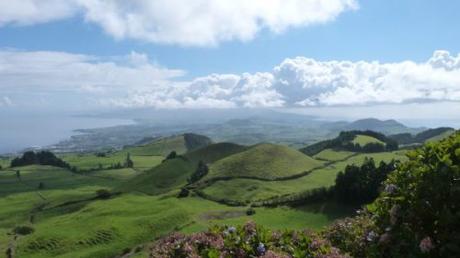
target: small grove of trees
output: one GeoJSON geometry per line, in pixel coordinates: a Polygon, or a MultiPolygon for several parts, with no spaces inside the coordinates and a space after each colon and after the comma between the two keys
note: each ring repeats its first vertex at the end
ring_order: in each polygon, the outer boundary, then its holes
{"type": "Polygon", "coordinates": [[[134,162],[132,161],[130,157],[130,153],[127,153],[127,155],[124,166],[127,168],[132,168],[134,166],[134,162]]]}
{"type": "Polygon", "coordinates": [[[66,168],[70,168],[70,165],[64,161],[54,155],[52,152],[48,151],[42,151],[38,152],[30,151],[26,151],[21,157],[17,157],[11,161],[11,167],[14,167],[30,165],[47,165],[66,168]]]}
{"type": "Polygon", "coordinates": [[[382,162],[377,166],[372,158],[366,158],[364,162],[361,166],[354,165],[347,165],[344,171],[339,173],[336,179],[335,187],[335,193],[337,200],[352,204],[363,204],[371,202],[377,198],[383,181],[386,179],[388,174],[395,169],[395,160],[388,163],[382,162]]]}
{"type": "Polygon", "coordinates": [[[188,180],[190,184],[196,182],[208,174],[209,170],[208,166],[201,160],[200,160],[195,171],[190,177],[188,180]]]}
{"type": "Polygon", "coordinates": [[[269,199],[255,201],[251,205],[256,207],[263,206],[273,207],[283,205],[297,206],[307,204],[314,202],[329,200],[335,200],[354,205],[359,205],[371,202],[377,198],[380,192],[381,185],[386,179],[389,173],[394,170],[396,161],[392,161],[388,163],[382,162],[377,166],[372,158],[365,160],[361,166],[351,165],[347,166],[344,172],[340,172],[336,179],[336,184],[330,188],[321,187],[294,194],[290,194],[273,197],[269,199]]]}

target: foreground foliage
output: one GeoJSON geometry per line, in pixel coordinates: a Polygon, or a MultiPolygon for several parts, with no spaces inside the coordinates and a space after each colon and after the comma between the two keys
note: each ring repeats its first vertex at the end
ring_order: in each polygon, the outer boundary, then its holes
{"type": "Polygon", "coordinates": [[[177,233],[172,234],[155,243],[151,248],[150,258],[175,257],[179,258],[186,257],[207,257],[211,258],[228,257],[263,257],[267,258],[286,257],[334,257],[339,258],[348,256],[341,254],[339,250],[331,246],[329,242],[316,233],[309,231],[271,231],[257,225],[253,222],[249,222],[242,226],[235,227],[221,226],[217,226],[212,228],[206,232],[192,234],[188,236],[177,233]]]}
{"type": "Polygon", "coordinates": [[[368,211],[358,217],[337,222],[326,231],[326,236],[333,244],[356,257],[460,257],[460,207],[460,133],[457,134],[439,143],[427,145],[408,154],[410,160],[400,165],[396,171],[390,174],[386,184],[385,190],[373,204],[368,206],[368,211]]]}

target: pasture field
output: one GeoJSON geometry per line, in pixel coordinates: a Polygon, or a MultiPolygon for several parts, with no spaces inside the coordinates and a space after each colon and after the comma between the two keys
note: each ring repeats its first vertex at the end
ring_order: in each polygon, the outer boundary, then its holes
{"type": "Polygon", "coordinates": [[[156,140],[157,141],[143,145],[124,148],[122,152],[128,152],[134,155],[162,156],[168,155],[171,151],[175,151],[179,154],[183,154],[187,152],[187,147],[186,149],[185,141],[183,136],[176,136],[172,137],[168,137],[156,140]]]}
{"type": "Polygon", "coordinates": [[[75,153],[59,155],[62,159],[71,165],[83,170],[98,169],[101,167],[103,168],[107,168],[118,163],[122,165],[125,163],[126,159],[128,153],[130,153],[130,158],[133,162],[135,168],[139,170],[146,170],[150,168],[154,167],[161,163],[164,158],[163,156],[151,155],[135,155],[127,151],[121,151],[109,154],[104,157],[97,156],[96,154],[91,154],[87,153],[83,154],[75,153]]]}
{"type": "Polygon", "coordinates": [[[12,161],[8,158],[0,157],[0,165],[2,168],[6,168],[10,166],[10,161],[12,161]]]}
{"type": "MultiPolygon", "coordinates": [[[[1,213],[0,232],[10,232],[15,225],[31,225],[36,231],[32,234],[19,237],[16,244],[18,257],[96,257],[113,257],[120,254],[126,249],[132,248],[173,231],[181,231],[185,233],[200,231],[214,224],[238,225],[251,219],[270,228],[309,228],[318,229],[330,223],[335,217],[350,215],[341,209],[323,210],[313,205],[297,208],[291,208],[283,207],[271,209],[267,208],[256,208],[256,214],[252,216],[247,216],[245,207],[230,207],[198,198],[177,199],[173,196],[151,196],[140,194],[126,194],[107,200],[95,200],[58,207],[58,205],[71,197],[86,197],[81,189],[76,189],[65,195],[63,190],[51,190],[42,192],[53,204],[47,206],[35,215],[34,223],[29,223],[30,212],[38,204],[45,202],[33,193],[15,194],[0,201],[1,213]],[[11,214],[19,214],[22,216],[11,216],[11,214]]],[[[3,250],[13,240],[5,234],[0,239],[0,246],[3,250]]],[[[88,196],[94,189],[86,188],[88,196]]]]}
{"type": "MultiPolygon", "coordinates": [[[[236,177],[226,181],[218,181],[202,189],[205,193],[219,197],[250,202],[275,196],[294,193],[334,184],[337,173],[350,163],[360,164],[367,156],[372,157],[378,162],[382,160],[401,159],[404,152],[359,154],[326,150],[319,154],[325,160],[317,160],[288,147],[270,144],[261,144],[249,147],[226,143],[220,143],[200,148],[173,159],[165,160],[160,156],[144,155],[130,152],[135,167],[74,173],[66,169],[48,166],[34,165],[0,170],[0,251],[4,253],[9,246],[15,246],[16,257],[37,258],[53,257],[64,258],[97,258],[114,257],[139,249],[133,257],[146,257],[146,246],[141,246],[174,231],[189,233],[201,231],[215,224],[237,225],[252,220],[271,229],[321,229],[336,219],[354,214],[355,207],[344,206],[333,202],[313,203],[299,207],[255,208],[255,214],[250,217],[246,213],[249,206],[232,207],[199,197],[192,190],[188,198],[177,198],[180,189],[187,184],[187,180],[195,170],[200,159],[210,166],[210,176],[236,177]],[[34,229],[33,233],[15,238],[12,230],[18,226],[28,226],[34,229]],[[280,181],[263,181],[256,178],[277,178],[295,175],[307,171],[312,172],[296,179],[280,181]],[[104,198],[95,192],[105,188],[112,196],[104,198]],[[252,176],[257,179],[244,179],[240,176],[252,176]]],[[[106,164],[125,159],[127,152],[123,151],[104,157],[98,157],[93,154],[67,154],[62,156],[71,164],[83,168],[91,168],[104,160],[106,164]]]]}
{"type": "Polygon", "coordinates": [[[384,145],[386,145],[387,144],[382,141],[373,137],[365,135],[358,135],[353,139],[352,143],[354,144],[358,144],[361,146],[365,146],[366,144],[373,143],[378,143],[384,145]]]}
{"type": "Polygon", "coordinates": [[[345,169],[348,164],[354,164],[358,165],[362,163],[366,157],[372,157],[377,164],[381,161],[389,162],[393,159],[405,160],[405,157],[399,152],[386,153],[361,154],[351,157],[347,160],[338,162],[316,170],[305,176],[291,180],[273,181],[263,181],[255,179],[243,179],[237,178],[229,180],[215,182],[208,187],[204,188],[204,193],[220,199],[227,199],[241,201],[253,201],[266,199],[277,196],[287,194],[292,194],[321,187],[328,187],[334,185],[337,174],[345,169]]]}
{"type": "Polygon", "coordinates": [[[344,160],[345,159],[355,154],[354,152],[338,150],[328,149],[326,149],[313,156],[313,158],[321,160],[332,161],[344,160]]]}

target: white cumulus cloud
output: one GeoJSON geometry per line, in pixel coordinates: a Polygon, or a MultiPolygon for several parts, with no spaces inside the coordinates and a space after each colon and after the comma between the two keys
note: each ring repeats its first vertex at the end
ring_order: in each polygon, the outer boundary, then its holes
{"type": "Polygon", "coordinates": [[[208,0],[137,0],[133,1],[115,0],[20,0],[11,1],[0,0],[0,25],[27,25],[46,22],[78,16],[82,16],[87,21],[98,25],[108,34],[118,39],[130,38],[149,42],[195,46],[204,46],[217,45],[220,41],[237,40],[246,41],[254,38],[261,30],[266,29],[278,34],[291,27],[307,26],[327,22],[333,20],[342,12],[358,8],[357,0],[208,0]]]}
{"type": "MultiPolygon", "coordinates": [[[[410,61],[392,63],[337,61],[320,61],[304,57],[288,58],[270,71],[253,73],[233,74],[213,74],[188,80],[183,79],[184,71],[165,68],[153,63],[145,54],[133,52],[125,56],[100,57],[59,52],[33,52],[14,50],[0,50],[0,95],[13,98],[17,107],[21,101],[27,104],[40,99],[61,100],[60,105],[69,105],[73,103],[78,106],[94,105],[99,106],[176,108],[296,107],[366,106],[379,104],[398,104],[455,101],[460,103],[460,56],[451,54],[445,51],[435,51],[432,57],[421,63],[410,61]]],[[[12,104],[10,100],[3,98],[0,102],[4,106],[12,104]]]]}

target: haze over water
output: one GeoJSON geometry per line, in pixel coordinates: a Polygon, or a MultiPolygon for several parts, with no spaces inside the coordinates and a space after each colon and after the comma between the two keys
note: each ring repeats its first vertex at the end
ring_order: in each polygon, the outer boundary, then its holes
{"type": "Polygon", "coordinates": [[[25,118],[21,116],[7,117],[1,118],[0,129],[0,154],[17,152],[29,147],[44,147],[66,139],[73,135],[79,134],[74,130],[81,129],[87,129],[132,124],[132,121],[124,119],[81,117],[60,114],[57,118],[56,115],[36,115],[25,118]]]}

